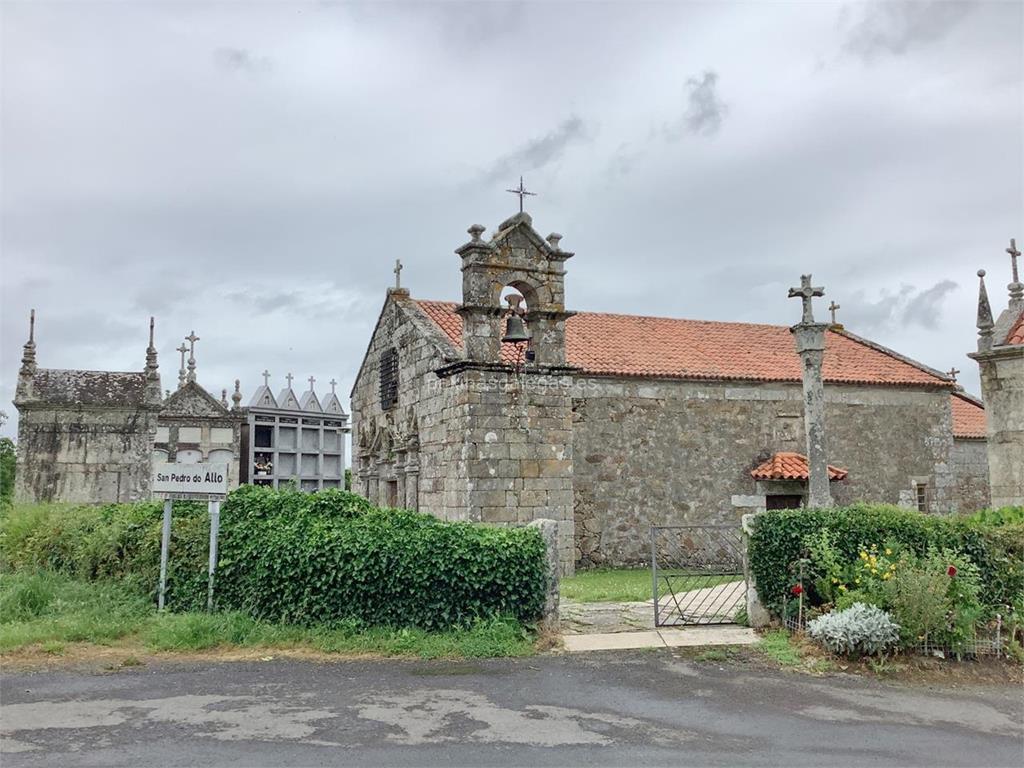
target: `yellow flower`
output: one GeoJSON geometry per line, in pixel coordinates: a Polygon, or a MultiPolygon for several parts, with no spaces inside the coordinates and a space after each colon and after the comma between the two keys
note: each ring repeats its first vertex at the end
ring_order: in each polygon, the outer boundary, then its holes
{"type": "Polygon", "coordinates": [[[866,551],[861,551],[860,554],[860,558],[865,560],[869,557],[866,551]]]}
{"type": "Polygon", "coordinates": [[[834,577],[831,580],[833,584],[838,584],[838,579],[834,577]]]}
{"type": "Polygon", "coordinates": [[[859,577],[858,576],[855,580],[855,583],[859,584],[861,581],[859,577]]]}
{"type": "Polygon", "coordinates": [[[886,573],[882,575],[883,580],[889,580],[891,577],[891,573],[886,573]]]}
{"type": "Polygon", "coordinates": [[[846,591],[847,589],[848,588],[844,585],[840,585],[839,588],[842,591],[846,591]]]}
{"type": "Polygon", "coordinates": [[[887,555],[891,555],[892,554],[892,550],[890,548],[886,548],[885,550],[885,554],[887,555]]]}

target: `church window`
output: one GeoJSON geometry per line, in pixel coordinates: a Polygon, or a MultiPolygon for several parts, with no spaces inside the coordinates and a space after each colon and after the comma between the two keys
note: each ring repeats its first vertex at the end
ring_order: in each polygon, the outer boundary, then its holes
{"type": "Polygon", "coordinates": [[[382,352],[379,364],[380,386],[380,401],[382,410],[387,410],[395,406],[398,400],[398,353],[393,347],[382,352]]]}

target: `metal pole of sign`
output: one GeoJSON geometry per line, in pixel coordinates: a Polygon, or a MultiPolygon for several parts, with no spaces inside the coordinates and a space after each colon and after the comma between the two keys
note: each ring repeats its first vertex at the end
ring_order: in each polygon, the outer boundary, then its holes
{"type": "Polygon", "coordinates": [[[165,605],[166,582],[169,546],[169,542],[171,530],[172,504],[172,500],[168,498],[164,501],[161,549],[160,574],[158,597],[158,610],[163,612],[165,605]]]}
{"type": "Polygon", "coordinates": [[[219,529],[220,509],[220,500],[210,500],[208,506],[210,521],[210,538],[209,549],[208,578],[208,589],[207,610],[213,612],[214,592],[214,583],[217,560],[217,549],[219,529]]]}

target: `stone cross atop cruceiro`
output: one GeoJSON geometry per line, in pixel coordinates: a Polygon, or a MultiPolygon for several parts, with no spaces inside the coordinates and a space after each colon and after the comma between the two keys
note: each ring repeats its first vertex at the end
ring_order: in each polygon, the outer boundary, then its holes
{"type": "Polygon", "coordinates": [[[801,298],[803,306],[801,322],[791,327],[801,361],[804,408],[804,422],[806,438],[809,475],[807,506],[815,508],[831,507],[832,503],[829,482],[826,446],[823,377],[823,364],[825,348],[825,331],[828,325],[814,322],[812,298],[824,296],[824,288],[812,286],[811,275],[801,275],[801,284],[799,288],[791,288],[787,296],[801,298]]]}
{"type": "Polygon", "coordinates": [[[801,286],[798,288],[789,288],[789,298],[798,297],[802,299],[803,309],[802,324],[814,324],[812,300],[815,297],[824,297],[824,287],[812,287],[811,282],[811,275],[801,275],[801,286]]]}

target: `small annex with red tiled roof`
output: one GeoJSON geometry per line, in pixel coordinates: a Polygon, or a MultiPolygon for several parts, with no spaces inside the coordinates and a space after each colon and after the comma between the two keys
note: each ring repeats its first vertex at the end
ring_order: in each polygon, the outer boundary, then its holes
{"type": "MultiPolygon", "coordinates": [[[[592,375],[693,379],[698,380],[801,381],[801,367],[789,327],[783,326],[677,319],[581,312],[566,320],[566,355],[568,364],[592,375]]],[[[921,365],[838,329],[827,332],[823,374],[825,382],[874,385],[954,387],[953,381],[921,365]]],[[[417,306],[438,326],[457,351],[462,349],[462,319],[454,302],[416,301],[417,306]]],[[[514,363],[516,351],[511,345],[503,345],[502,361],[514,363]]]]}
{"type": "MultiPolygon", "coordinates": [[[[809,477],[808,461],[805,455],[793,452],[777,452],[769,459],[751,471],[751,476],[756,480],[765,481],[770,480],[807,481],[809,477]]],[[[846,479],[848,475],[848,470],[828,465],[828,472],[830,481],[838,481],[846,479]]]]}
{"type": "Polygon", "coordinates": [[[955,438],[966,439],[986,439],[986,416],[984,408],[981,404],[972,398],[954,393],[951,397],[953,432],[955,438]]]}

